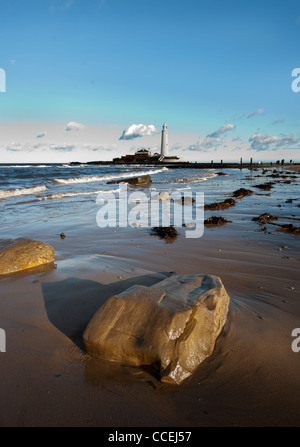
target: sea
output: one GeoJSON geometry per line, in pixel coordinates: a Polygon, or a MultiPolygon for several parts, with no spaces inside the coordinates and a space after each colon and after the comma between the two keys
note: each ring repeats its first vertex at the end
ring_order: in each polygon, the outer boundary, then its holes
{"type": "Polygon", "coordinates": [[[266,211],[276,215],[291,216],[299,219],[299,203],[300,197],[299,182],[293,178],[292,183],[287,184],[282,180],[274,185],[271,192],[253,188],[254,185],[271,179],[262,174],[263,167],[252,171],[247,168],[243,169],[208,169],[156,166],[158,165],[125,165],[107,164],[103,165],[85,164],[0,164],[0,237],[17,237],[19,233],[17,229],[31,223],[48,221],[60,217],[68,221],[75,217],[84,220],[85,216],[91,224],[96,225],[100,207],[113,197],[120,201],[123,180],[146,175],[150,176],[152,181],[148,186],[128,187],[128,194],[135,195],[139,192],[149,204],[153,196],[166,193],[171,195],[175,192],[186,198],[193,198],[202,192],[204,203],[211,203],[226,199],[238,188],[251,188],[254,193],[249,197],[239,201],[236,206],[221,213],[230,220],[237,221],[236,212],[241,223],[245,220],[251,221],[252,217],[266,211]]]}
{"type": "Polygon", "coordinates": [[[163,193],[171,194],[176,190],[184,196],[190,196],[203,189],[203,184],[214,178],[217,174],[214,169],[196,169],[172,168],[144,165],[100,165],[36,164],[0,164],[0,230],[16,227],[30,222],[48,219],[62,215],[79,214],[83,215],[107,197],[115,195],[116,199],[121,189],[120,183],[111,184],[115,181],[119,183],[123,179],[149,175],[152,181],[148,187],[131,187],[129,192],[135,192],[139,189],[150,199],[153,195],[163,193]]]}

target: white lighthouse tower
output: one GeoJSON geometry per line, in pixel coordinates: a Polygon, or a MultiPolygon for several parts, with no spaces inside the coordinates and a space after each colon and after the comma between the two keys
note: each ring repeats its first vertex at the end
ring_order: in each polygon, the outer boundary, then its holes
{"type": "Polygon", "coordinates": [[[161,158],[169,156],[168,155],[168,134],[167,125],[168,124],[164,123],[162,132],[161,145],[161,158]]]}

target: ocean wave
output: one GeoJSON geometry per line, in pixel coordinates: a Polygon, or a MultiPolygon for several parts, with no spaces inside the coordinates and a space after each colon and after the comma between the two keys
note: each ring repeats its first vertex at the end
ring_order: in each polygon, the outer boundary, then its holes
{"type": "Polygon", "coordinates": [[[37,194],[43,192],[47,190],[46,186],[42,185],[40,186],[19,189],[0,190],[0,199],[5,199],[7,198],[21,196],[26,195],[37,194]]]}
{"type": "Polygon", "coordinates": [[[45,168],[52,167],[52,165],[48,165],[42,164],[44,165],[40,164],[42,165],[0,165],[0,168],[10,169],[29,168],[45,168]]]}
{"type": "Polygon", "coordinates": [[[63,179],[56,179],[52,180],[53,183],[67,185],[81,183],[99,182],[101,181],[108,180],[132,178],[147,175],[152,175],[166,171],[169,169],[164,167],[160,169],[137,172],[129,174],[130,173],[124,173],[117,175],[95,176],[76,177],[72,178],[63,179]]]}
{"type": "Polygon", "coordinates": [[[77,192],[65,192],[54,194],[48,195],[44,197],[39,199],[40,200],[57,200],[65,198],[69,198],[78,196],[95,195],[111,193],[119,192],[121,190],[119,189],[115,189],[113,190],[101,190],[97,191],[77,192]]]}
{"type": "Polygon", "coordinates": [[[176,180],[176,183],[182,183],[187,184],[196,183],[204,181],[206,181],[217,176],[217,173],[214,172],[210,173],[205,172],[203,176],[202,177],[188,178],[181,178],[176,180]]]}

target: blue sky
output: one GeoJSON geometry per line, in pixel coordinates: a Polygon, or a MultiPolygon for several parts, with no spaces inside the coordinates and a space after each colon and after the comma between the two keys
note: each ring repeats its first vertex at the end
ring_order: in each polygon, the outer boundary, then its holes
{"type": "Polygon", "coordinates": [[[300,3],[294,0],[211,1],[191,0],[11,0],[0,4],[0,67],[6,71],[6,93],[0,93],[0,154],[2,161],[70,161],[79,157],[84,161],[91,159],[107,159],[145,146],[155,150],[159,148],[161,125],[168,122],[170,151],[188,160],[236,160],[253,157],[257,160],[300,159],[300,94],[292,91],[292,70],[300,65],[299,45],[300,33],[300,3]],[[134,133],[132,138],[120,139],[121,134],[134,124],[144,124],[145,133],[134,133]],[[67,131],[67,123],[77,123],[67,131]],[[157,132],[147,131],[155,126],[157,132]]]}

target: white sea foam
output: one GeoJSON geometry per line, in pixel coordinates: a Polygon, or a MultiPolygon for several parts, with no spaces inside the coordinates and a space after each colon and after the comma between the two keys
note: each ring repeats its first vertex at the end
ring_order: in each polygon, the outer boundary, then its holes
{"type": "Polygon", "coordinates": [[[36,194],[41,193],[47,190],[46,186],[42,185],[40,186],[19,189],[0,190],[0,199],[4,199],[12,197],[27,195],[36,194]]]}
{"type": "Polygon", "coordinates": [[[153,175],[168,170],[168,168],[163,167],[165,168],[160,169],[144,171],[131,173],[124,173],[117,175],[111,174],[113,175],[99,176],[89,176],[73,178],[61,179],[54,179],[53,182],[57,184],[62,184],[67,185],[72,184],[83,183],[98,182],[106,180],[123,179],[137,177],[147,175],[153,175]]]}
{"type": "Polygon", "coordinates": [[[52,165],[40,164],[42,165],[0,165],[1,170],[3,168],[11,169],[20,168],[45,168],[52,167],[52,165]]]}
{"type": "Polygon", "coordinates": [[[33,166],[30,165],[0,165],[0,168],[3,169],[3,168],[8,169],[23,168],[29,168],[33,166]]]}
{"type": "Polygon", "coordinates": [[[183,183],[187,184],[196,183],[204,181],[206,181],[217,176],[217,173],[213,171],[214,172],[204,172],[204,176],[203,177],[187,178],[189,177],[182,178],[177,180],[177,183],[183,183]]]}
{"type": "Polygon", "coordinates": [[[78,196],[95,195],[111,193],[119,192],[120,190],[121,189],[116,189],[114,190],[101,190],[97,191],[77,192],[65,192],[54,194],[48,195],[44,197],[39,199],[40,200],[56,200],[65,198],[69,198],[78,196]]]}

